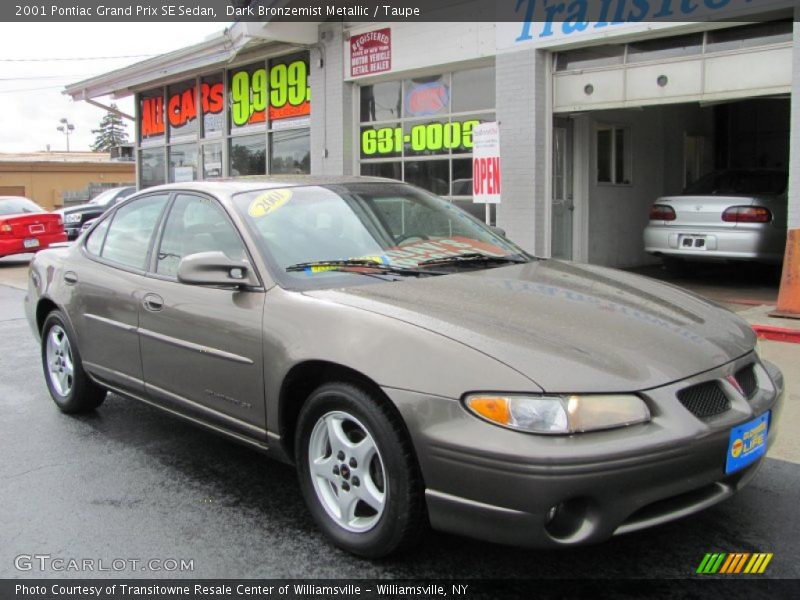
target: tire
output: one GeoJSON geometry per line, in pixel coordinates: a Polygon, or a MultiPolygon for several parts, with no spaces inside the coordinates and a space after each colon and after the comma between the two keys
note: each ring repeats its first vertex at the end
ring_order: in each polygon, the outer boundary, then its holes
{"type": "Polygon", "coordinates": [[[409,548],[416,542],[426,525],[422,480],[412,447],[400,416],[364,388],[350,383],[325,383],[309,396],[300,413],[295,440],[296,465],[302,493],[314,520],[335,545],[356,555],[369,558],[380,558],[409,548]]]}
{"type": "Polygon", "coordinates": [[[108,392],[93,382],[84,371],[74,336],[62,312],[54,309],[46,318],[42,330],[41,356],[46,383],[51,396],[58,408],[64,413],[74,414],[92,411],[102,404],[108,392]]]}

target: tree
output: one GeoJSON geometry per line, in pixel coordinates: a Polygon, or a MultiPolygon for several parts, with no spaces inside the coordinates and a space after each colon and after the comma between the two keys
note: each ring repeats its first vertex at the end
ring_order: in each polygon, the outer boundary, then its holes
{"type": "MultiPolygon", "coordinates": [[[[100,122],[98,129],[93,129],[92,133],[96,135],[95,140],[91,147],[92,151],[97,152],[108,152],[112,147],[127,143],[129,142],[126,129],[127,125],[119,115],[113,112],[107,112],[100,122]]],[[[117,106],[112,103],[111,108],[116,110],[117,106]]]]}

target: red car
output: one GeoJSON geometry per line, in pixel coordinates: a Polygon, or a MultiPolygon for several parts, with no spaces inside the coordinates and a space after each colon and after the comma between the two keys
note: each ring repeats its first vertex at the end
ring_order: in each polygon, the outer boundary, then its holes
{"type": "Polygon", "coordinates": [[[27,198],[15,196],[0,196],[0,257],[9,255],[39,251],[54,243],[67,241],[67,237],[64,229],[62,217],[54,213],[49,213],[27,198]]]}

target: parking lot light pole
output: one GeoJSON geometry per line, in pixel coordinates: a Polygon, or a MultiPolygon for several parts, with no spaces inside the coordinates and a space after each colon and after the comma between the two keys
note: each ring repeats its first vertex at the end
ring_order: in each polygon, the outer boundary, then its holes
{"type": "Polygon", "coordinates": [[[61,118],[60,121],[61,125],[57,127],[57,130],[63,132],[66,137],[66,142],[67,152],[71,151],[70,150],[69,145],[69,135],[75,128],[74,124],[69,123],[67,118],[61,118]]]}

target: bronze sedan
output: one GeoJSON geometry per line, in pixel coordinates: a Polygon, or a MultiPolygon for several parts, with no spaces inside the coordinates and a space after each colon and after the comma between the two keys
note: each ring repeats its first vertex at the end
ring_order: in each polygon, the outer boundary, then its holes
{"type": "Polygon", "coordinates": [[[693,295],[636,275],[599,267],[536,258],[453,205],[415,187],[387,180],[360,178],[254,179],[164,185],[142,191],[109,211],[71,247],[41,252],[31,263],[27,315],[41,343],[45,380],[56,405],[66,414],[96,409],[109,390],[161,408],[296,465],[303,494],[314,519],[334,543],[361,556],[378,557],[410,546],[427,526],[502,543],[548,547],[594,542],[691,514],[730,496],[754,476],[773,437],[784,386],[780,371],[757,356],[754,333],[740,318],[693,295]]]}

